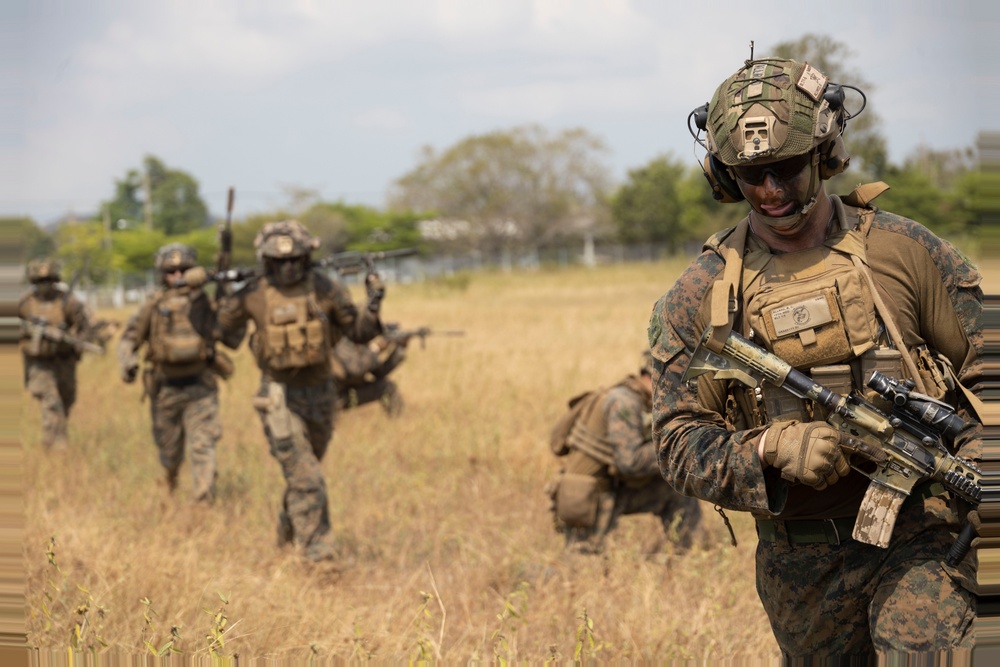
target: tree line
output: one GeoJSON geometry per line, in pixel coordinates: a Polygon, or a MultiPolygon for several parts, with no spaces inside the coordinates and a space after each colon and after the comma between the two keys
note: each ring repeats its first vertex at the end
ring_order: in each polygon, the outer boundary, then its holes
{"type": "MultiPolygon", "coordinates": [[[[289,205],[232,221],[234,264],[254,264],[252,239],[267,221],[296,217],[319,237],[326,252],[349,250],[376,251],[404,247],[447,253],[477,253],[485,258],[563,248],[588,240],[661,246],[670,254],[696,250],[709,235],[734,223],[745,214],[746,206],[717,204],[712,198],[701,166],[665,153],[629,171],[623,183],[615,183],[606,160],[608,149],[603,140],[582,127],[556,131],[537,125],[526,125],[467,137],[442,151],[426,146],[413,169],[391,184],[385,209],[323,200],[313,190],[289,188],[289,205]]],[[[867,99],[848,96],[848,108],[867,106],[865,113],[850,122],[845,138],[852,158],[850,169],[828,183],[828,192],[845,194],[858,183],[881,180],[892,186],[877,202],[878,206],[918,221],[964,248],[975,250],[980,228],[996,211],[990,194],[1000,191],[997,172],[978,168],[982,156],[997,153],[997,135],[983,133],[976,146],[944,151],[921,149],[898,165],[889,160],[868,81],[843,65],[849,53],[843,45],[823,36],[807,35],[797,41],[778,44],[773,55],[809,61],[835,81],[848,82],[868,92],[867,99]]],[[[216,227],[193,176],[150,155],[113,184],[112,193],[93,218],[60,225],[49,234],[28,217],[5,220],[22,244],[24,259],[52,253],[63,260],[65,269],[96,285],[118,279],[123,274],[144,274],[152,267],[155,250],[167,242],[180,241],[196,248],[203,263],[211,262],[217,250],[216,227]]]]}

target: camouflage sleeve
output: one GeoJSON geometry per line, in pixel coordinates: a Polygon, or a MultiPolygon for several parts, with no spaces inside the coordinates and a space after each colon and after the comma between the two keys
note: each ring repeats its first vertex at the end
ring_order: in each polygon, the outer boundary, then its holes
{"type": "Polygon", "coordinates": [[[66,329],[77,336],[86,336],[90,327],[90,314],[85,304],[72,294],[68,294],[66,300],[66,329]]]}
{"type": "Polygon", "coordinates": [[[129,317],[122,334],[116,347],[116,355],[119,365],[121,376],[125,379],[138,365],[137,350],[145,340],[145,336],[140,334],[139,329],[140,314],[147,308],[145,304],[138,312],[129,317]]]}
{"type": "Polygon", "coordinates": [[[628,479],[642,479],[654,476],[660,472],[655,449],[651,440],[646,440],[643,418],[644,409],[642,398],[629,389],[619,386],[609,392],[605,400],[604,409],[607,422],[606,438],[614,449],[615,465],[621,477],[628,479]]]}
{"type": "Polygon", "coordinates": [[[672,287],[654,306],[648,332],[651,351],[654,358],[653,389],[653,431],[662,475],[679,493],[700,498],[728,509],[777,514],[782,510],[787,499],[788,485],[776,475],[765,475],[756,451],[756,439],[761,430],[731,431],[723,418],[725,391],[695,393],[681,378],[704,327],[705,318],[699,316],[703,303],[710,297],[711,285],[722,269],[721,259],[713,253],[706,253],[694,261],[672,287]]]}
{"type": "Polygon", "coordinates": [[[249,287],[234,294],[225,294],[218,301],[216,316],[216,339],[231,349],[237,349],[245,336],[247,331],[247,326],[251,316],[246,304],[247,296],[253,288],[249,287]]]}
{"type": "Polygon", "coordinates": [[[359,343],[366,343],[382,332],[382,323],[377,313],[373,313],[366,308],[358,309],[354,303],[348,290],[341,282],[330,280],[320,275],[316,282],[318,303],[321,310],[326,313],[332,326],[336,327],[348,338],[359,343]]]}
{"type": "MultiPolygon", "coordinates": [[[[905,283],[906,289],[897,287],[895,291],[903,291],[903,296],[896,296],[895,301],[908,314],[912,312],[918,329],[919,340],[948,359],[962,385],[974,394],[978,394],[984,373],[984,347],[983,296],[980,273],[973,263],[950,243],[916,222],[881,210],[875,223],[879,231],[891,234],[892,243],[876,244],[873,252],[891,262],[890,277],[881,270],[880,281],[892,285],[894,279],[905,283]]],[[[955,445],[960,456],[976,459],[981,458],[981,429],[979,417],[966,401],[959,398],[959,413],[971,425],[956,438],[955,445]]],[[[877,264],[872,270],[879,272],[877,264]]]]}

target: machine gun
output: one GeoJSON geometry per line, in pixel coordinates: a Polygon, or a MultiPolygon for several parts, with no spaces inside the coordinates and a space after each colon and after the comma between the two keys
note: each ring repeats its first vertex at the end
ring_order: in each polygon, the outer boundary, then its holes
{"type": "Polygon", "coordinates": [[[404,345],[408,344],[409,340],[414,337],[419,337],[421,342],[421,349],[425,349],[426,338],[429,336],[437,336],[460,337],[465,335],[465,332],[461,330],[433,330],[428,327],[420,327],[416,329],[408,330],[400,329],[398,324],[393,323],[385,324],[385,337],[390,340],[404,345]]]}
{"type": "Polygon", "coordinates": [[[72,335],[59,326],[49,323],[46,318],[38,317],[33,317],[22,320],[22,325],[26,330],[30,337],[29,349],[40,350],[43,339],[58,344],[68,345],[78,353],[87,352],[104,355],[105,350],[102,346],[72,335]]]}
{"type": "MultiPolygon", "coordinates": [[[[710,371],[716,380],[736,380],[754,389],[765,381],[800,398],[811,400],[828,411],[828,424],[861,443],[856,451],[844,449],[852,468],[872,479],[856,520],[853,537],[859,541],[886,548],[903,501],[920,482],[937,482],[974,508],[978,508],[983,496],[982,471],[971,461],[952,455],[943,443],[958,435],[966,424],[948,404],[916,392],[912,380],[899,381],[874,370],[866,385],[891,406],[889,415],[857,395],[844,396],[827,388],[781,359],[732,331],[718,352],[707,348],[713,330],[710,326],[702,338],[683,376],[683,382],[710,371]]],[[[975,536],[975,528],[966,522],[947,556],[947,562],[954,567],[965,557],[975,536]]]]}

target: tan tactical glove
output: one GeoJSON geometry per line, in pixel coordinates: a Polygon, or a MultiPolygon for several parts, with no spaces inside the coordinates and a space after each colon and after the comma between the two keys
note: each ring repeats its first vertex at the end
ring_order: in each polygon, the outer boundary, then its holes
{"type": "Polygon", "coordinates": [[[208,275],[206,271],[203,267],[198,266],[185,270],[183,276],[184,284],[192,288],[202,287],[208,281],[208,275]]]}
{"type": "Polygon", "coordinates": [[[824,489],[849,473],[850,467],[841,450],[841,433],[824,422],[799,423],[793,422],[774,422],[766,431],[763,447],[763,460],[767,465],[780,469],[783,479],[804,484],[819,490],[824,489]]]}

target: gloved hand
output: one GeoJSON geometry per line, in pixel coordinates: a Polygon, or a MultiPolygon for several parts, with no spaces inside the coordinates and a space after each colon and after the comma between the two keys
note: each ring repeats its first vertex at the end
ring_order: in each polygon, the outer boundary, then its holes
{"type": "Polygon", "coordinates": [[[369,272],[365,278],[365,285],[368,298],[368,310],[375,313],[379,310],[381,301],[385,294],[385,285],[378,274],[375,272],[369,272]]]}
{"type": "Polygon", "coordinates": [[[851,467],[841,451],[841,433],[824,422],[804,422],[774,422],[764,434],[762,459],[767,465],[780,469],[783,479],[804,484],[819,490],[824,489],[849,473],[851,467]]]}
{"type": "Polygon", "coordinates": [[[183,274],[183,280],[186,285],[192,288],[200,287],[206,283],[208,279],[208,275],[206,271],[203,267],[197,266],[185,270],[183,274]]]}

